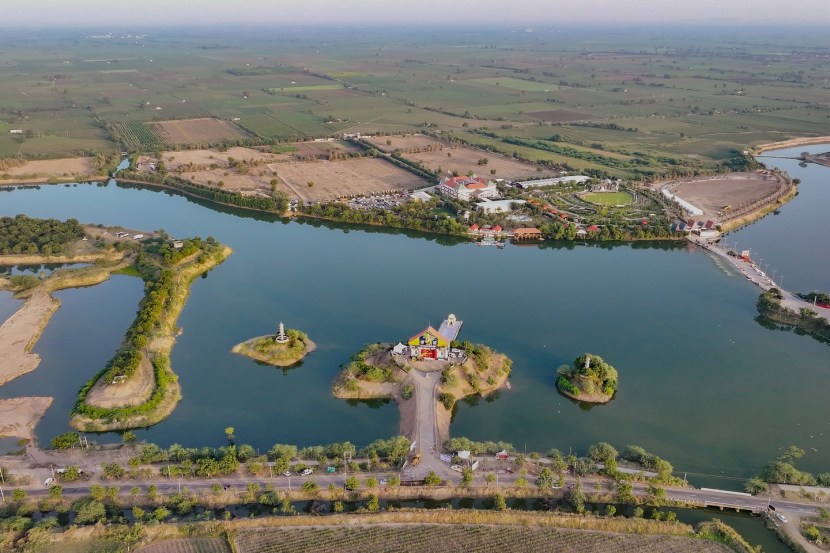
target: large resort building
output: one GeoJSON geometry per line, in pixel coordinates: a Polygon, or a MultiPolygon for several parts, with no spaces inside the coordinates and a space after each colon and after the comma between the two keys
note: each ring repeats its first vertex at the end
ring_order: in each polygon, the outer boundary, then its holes
{"type": "Polygon", "coordinates": [[[499,196],[498,190],[495,183],[475,176],[469,177],[464,176],[445,178],[436,190],[443,195],[465,201],[483,198],[494,198],[499,196]]]}

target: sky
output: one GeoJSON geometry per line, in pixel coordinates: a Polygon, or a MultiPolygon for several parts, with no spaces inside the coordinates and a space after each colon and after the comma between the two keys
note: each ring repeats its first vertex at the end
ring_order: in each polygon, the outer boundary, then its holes
{"type": "Polygon", "coordinates": [[[796,2],[780,0],[446,0],[143,0],[136,2],[119,2],[103,0],[0,0],[0,27],[106,27],[206,25],[230,24],[291,25],[406,25],[430,23],[443,25],[502,24],[533,26],[591,22],[603,24],[663,23],[754,24],[803,24],[820,25],[830,23],[830,0],[800,0],[796,2]]]}

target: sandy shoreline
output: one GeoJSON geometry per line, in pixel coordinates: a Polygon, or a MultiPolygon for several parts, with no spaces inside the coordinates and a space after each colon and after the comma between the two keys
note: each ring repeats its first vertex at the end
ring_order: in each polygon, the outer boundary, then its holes
{"type": "Polygon", "coordinates": [[[34,436],[33,432],[35,427],[53,401],[52,397],[19,397],[8,399],[0,399],[0,436],[6,436],[23,438],[33,440],[34,436]]]}
{"type": "Polygon", "coordinates": [[[30,352],[50,318],[60,305],[59,301],[51,297],[43,288],[35,291],[13,315],[0,326],[0,386],[14,379],[35,369],[40,361],[39,355],[30,352]]]}
{"type": "Polygon", "coordinates": [[[820,136],[818,137],[805,137],[770,143],[760,145],[752,148],[753,155],[759,155],[771,150],[773,150],[794,147],[804,145],[810,145],[826,143],[830,143],[830,136],[820,136]]]}

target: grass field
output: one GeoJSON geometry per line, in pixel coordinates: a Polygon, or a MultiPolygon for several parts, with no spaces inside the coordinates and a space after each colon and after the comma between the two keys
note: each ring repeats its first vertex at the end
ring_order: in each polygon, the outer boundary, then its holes
{"type": "Polygon", "coordinates": [[[583,195],[582,198],[587,201],[595,204],[608,206],[629,205],[634,201],[632,195],[627,192],[608,192],[606,193],[591,193],[583,195]]]}

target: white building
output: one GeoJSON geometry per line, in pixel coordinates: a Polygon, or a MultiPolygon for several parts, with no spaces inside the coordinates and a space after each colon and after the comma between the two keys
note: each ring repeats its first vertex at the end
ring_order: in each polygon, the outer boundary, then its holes
{"type": "Polygon", "coordinates": [[[472,177],[460,176],[458,177],[446,178],[441,184],[436,187],[436,191],[444,195],[461,200],[466,201],[482,198],[493,198],[498,197],[499,193],[495,183],[475,176],[472,177]]]}
{"type": "Polygon", "coordinates": [[[515,183],[516,186],[523,189],[558,185],[565,183],[576,183],[580,184],[591,180],[591,177],[579,175],[571,175],[573,176],[568,176],[518,182],[515,183]]]}
{"type": "Polygon", "coordinates": [[[513,210],[513,204],[525,204],[526,200],[512,199],[506,199],[502,200],[495,200],[480,202],[476,203],[477,208],[488,214],[501,212],[505,213],[513,210]]]}

